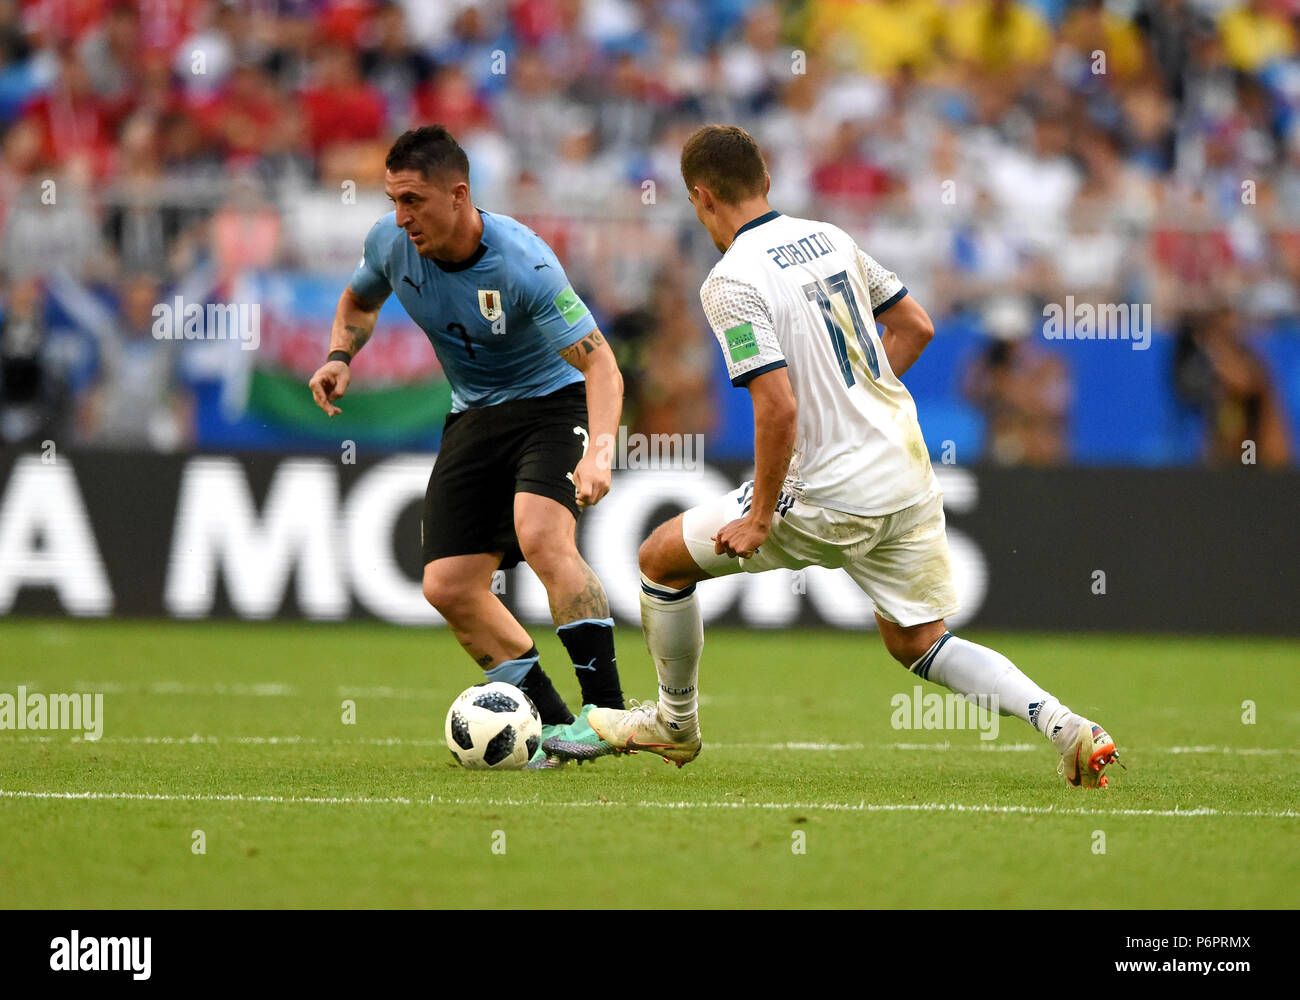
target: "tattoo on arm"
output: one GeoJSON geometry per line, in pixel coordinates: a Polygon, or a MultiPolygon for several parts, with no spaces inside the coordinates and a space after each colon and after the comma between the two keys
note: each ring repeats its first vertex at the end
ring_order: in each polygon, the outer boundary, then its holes
{"type": "Polygon", "coordinates": [[[606,342],[599,329],[593,331],[581,340],[559,352],[570,364],[579,367],[578,362],[595,351],[606,342]]]}
{"type": "Polygon", "coordinates": [[[371,333],[358,326],[348,324],[344,326],[345,334],[345,344],[341,349],[347,350],[354,356],[370,338],[371,333]]]}

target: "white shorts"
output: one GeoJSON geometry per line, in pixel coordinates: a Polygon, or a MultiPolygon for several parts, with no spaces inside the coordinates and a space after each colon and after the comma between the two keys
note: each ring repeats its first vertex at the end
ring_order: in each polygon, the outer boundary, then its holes
{"type": "Polygon", "coordinates": [[[872,601],[882,617],[905,628],[949,617],[958,610],[945,530],[942,494],[937,487],[914,505],[886,516],[866,517],[812,505],[783,494],[774,517],[770,535],[751,558],[741,559],[716,554],[713,539],[724,525],[745,515],[753,488],[751,482],[717,500],[686,510],[682,521],[684,541],[694,560],[704,571],[715,577],[741,572],[758,573],[780,568],[797,569],[815,565],[834,569],[843,568],[872,601]]]}

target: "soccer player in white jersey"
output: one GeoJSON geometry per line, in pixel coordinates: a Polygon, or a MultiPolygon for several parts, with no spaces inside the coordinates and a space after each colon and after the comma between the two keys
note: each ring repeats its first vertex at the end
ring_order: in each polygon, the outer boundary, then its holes
{"type": "Polygon", "coordinates": [[[593,709],[588,721],[601,738],[620,751],[649,750],[681,766],[699,755],[702,745],[697,715],[697,678],[704,631],[694,588],[702,580],[737,573],[816,565],[844,569],[873,600],[880,634],[890,654],[915,674],[1028,723],[1051,741],[1062,756],[1062,772],[1072,786],[1105,786],[1104,768],[1118,759],[1113,740],[1101,727],[1071,711],[1024,674],[1004,655],[949,633],[943,620],[957,610],[942,503],[912,398],[900,380],[934,334],[931,320],[898,279],[857,247],[849,235],[832,224],[783,216],[768,205],[769,178],[758,146],[742,128],[712,125],[697,130],[682,150],[681,169],[691,202],[722,256],[701,287],[704,310],[724,353],[733,384],[749,389],[755,418],[755,473],[752,483],[663,523],[640,548],[643,631],[658,672],[660,699],[629,710],[593,709]]]}

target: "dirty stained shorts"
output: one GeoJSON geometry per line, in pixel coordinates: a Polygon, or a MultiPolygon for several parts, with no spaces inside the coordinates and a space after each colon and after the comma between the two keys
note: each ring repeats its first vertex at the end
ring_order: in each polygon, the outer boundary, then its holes
{"type": "Polygon", "coordinates": [[[781,568],[796,570],[813,565],[844,570],[872,600],[880,616],[904,628],[945,618],[958,611],[947,542],[941,491],[936,487],[908,508],[883,516],[866,517],[817,506],[783,493],[778,502],[769,537],[751,558],[741,559],[715,554],[713,538],[724,525],[748,512],[752,481],[724,496],[684,512],[682,525],[685,544],[696,563],[713,577],[741,572],[758,573],[781,568]]]}

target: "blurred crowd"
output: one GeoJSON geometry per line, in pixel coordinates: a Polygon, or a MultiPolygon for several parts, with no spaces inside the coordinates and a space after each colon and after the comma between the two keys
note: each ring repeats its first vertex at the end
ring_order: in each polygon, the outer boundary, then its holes
{"type": "MultiPolygon", "coordinates": [[[[755,135],[769,159],[774,207],[835,220],[902,279],[937,320],[968,313],[986,324],[990,344],[965,373],[964,394],[989,417],[990,459],[1045,464],[1067,459],[1063,422],[1071,377],[1060,359],[1032,356],[1038,304],[1063,300],[1152,303],[1157,326],[1188,341],[1169,375],[1190,405],[1213,415],[1237,386],[1228,363],[1189,365],[1188,358],[1237,355],[1262,396],[1276,399],[1267,369],[1249,346],[1247,332],[1300,319],[1300,0],[510,0],[0,0],[0,441],[20,440],[59,424],[84,442],[171,448],[193,439],[192,413],[173,343],[149,337],[149,307],[198,278],[217,288],[248,269],[284,267],[347,276],[367,227],[388,208],[381,191],[384,153],[394,136],[413,124],[445,123],[469,152],[476,204],[520,216],[550,241],[623,355],[631,417],[644,432],[710,431],[715,414],[708,395],[715,349],[699,311],[696,288],[713,255],[685,202],[677,167],[682,139],[703,120],[741,123],[755,135]],[[91,362],[72,364],[46,337],[51,296],[95,341],[91,362]]],[[[1278,405],[1254,407],[1283,462],[1289,453],[1278,405]]],[[[1207,440],[1208,460],[1227,453],[1207,440]]]]}

